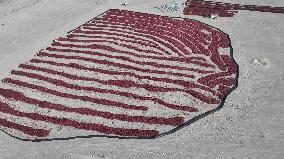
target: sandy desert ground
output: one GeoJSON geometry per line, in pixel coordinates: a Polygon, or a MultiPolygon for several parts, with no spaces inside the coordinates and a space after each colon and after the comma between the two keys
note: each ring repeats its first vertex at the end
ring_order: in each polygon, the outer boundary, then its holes
{"type": "MultiPolygon", "coordinates": [[[[131,140],[103,138],[77,139],[62,141],[41,142],[37,143],[20,141],[0,131],[0,159],[32,159],[36,158],[43,159],[84,159],[107,158],[226,158],[264,159],[269,158],[277,159],[284,158],[284,78],[284,15],[280,14],[240,11],[236,16],[228,18],[220,17],[213,19],[196,16],[183,15],[182,11],[172,12],[162,12],[154,8],[174,1],[172,0],[128,0],[129,6],[123,6],[124,0],[0,0],[0,78],[3,79],[12,69],[33,56],[35,52],[48,45],[54,39],[65,34],[69,31],[84,23],[103,12],[111,8],[117,8],[168,16],[192,18],[218,28],[227,33],[230,37],[234,51],[234,58],[239,65],[239,87],[229,95],[222,109],[172,134],[157,139],[139,140],[131,140]]],[[[226,0],[226,2],[280,7],[284,7],[284,0],[226,0]]],[[[176,0],[181,5],[184,0],[176,0]]]]}

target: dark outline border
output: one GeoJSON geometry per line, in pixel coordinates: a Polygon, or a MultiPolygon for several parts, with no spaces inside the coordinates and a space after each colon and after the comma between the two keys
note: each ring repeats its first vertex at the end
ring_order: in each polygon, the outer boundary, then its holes
{"type": "MultiPolygon", "coordinates": [[[[103,137],[108,138],[127,139],[155,139],[174,133],[179,130],[211,114],[223,108],[223,107],[228,96],[238,87],[239,71],[239,66],[237,62],[235,60],[233,56],[233,48],[231,44],[231,40],[228,34],[227,34],[221,30],[212,26],[196,20],[188,18],[181,18],[184,20],[188,20],[195,21],[202,24],[210,27],[225,34],[227,37],[229,41],[230,54],[230,58],[232,58],[234,63],[235,63],[237,68],[236,77],[236,83],[234,87],[230,89],[230,90],[223,99],[219,106],[214,109],[211,110],[197,116],[196,116],[189,120],[185,122],[181,125],[169,131],[162,133],[157,136],[149,137],[122,137],[118,136],[100,135],[96,135],[78,136],[62,138],[41,139],[34,139],[36,140],[28,139],[23,139],[12,135],[5,131],[1,129],[1,131],[13,138],[16,139],[23,141],[37,142],[61,140],[81,139],[88,138],[103,137]]],[[[111,10],[119,10],[121,9],[109,9],[101,14],[83,24],[83,25],[102,15],[110,11],[111,10]]],[[[69,33],[81,27],[82,25],[80,25],[80,26],[66,33],[69,33]]],[[[147,13],[147,14],[156,16],[158,15],[155,14],[151,14],[147,13]]],[[[159,15],[158,16],[170,18],[168,17],[170,16],[163,16],[159,15]]],[[[122,11],[127,11],[129,10],[120,10],[122,11]]],[[[175,17],[170,17],[171,18],[177,18],[175,17]]],[[[132,11],[130,12],[134,12],[136,11],[132,11]]]]}

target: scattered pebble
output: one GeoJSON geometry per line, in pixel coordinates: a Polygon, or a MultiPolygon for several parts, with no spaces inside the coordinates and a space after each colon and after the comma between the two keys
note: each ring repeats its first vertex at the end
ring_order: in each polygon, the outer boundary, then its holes
{"type": "Polygon", "coordinates": [[[213,14],[209,17],[212,19],[215,19],[219,16],[217,14],[213,14]]]}
{"type": "Polygon", "coordinates": [[[182,9],[180,5],[176,3],[173,3],[169,4],[165,4],[161,6],[157,7],[153,7],[155,8],[162,12],[176,12],[181,10],[182,9]]]}
{"type": "Polygon", "coordinates": [[[266,66],[266,68],[269,64],[269,60],[265,58],[263,59],[258,58],[254,58],[253,57],[252,62],[254,65],[259,65],[266,66]]]}
{"type": "Polygon", "coordinates": [[[127,6],[129,4],[126,2],[121,5],[127,6]]]}

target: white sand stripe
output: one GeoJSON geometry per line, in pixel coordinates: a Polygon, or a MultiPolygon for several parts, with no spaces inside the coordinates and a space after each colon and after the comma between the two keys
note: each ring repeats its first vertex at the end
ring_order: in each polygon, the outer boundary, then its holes
{"type": "MultiPolygon", "coordinates": [[[[162,65],[167,65],[162,68],[168,71],[177,72],[181,72],[185,73],[188,72],[189,74],[197,71],[193,71],[195,70],[214,71],[216,71],[216,67],[214,68],[210,67],[206,67],[206,63],[208,65],[215,66],[211,64],[206,62],[199,62],[205,65],[198,65],[190,62],[177,62],[166,60],[154,59],[148,58],[144,58],[142,59],[134,56],[123,54],[119,52],[114,53],[106,50],[87,48],[83,48],[83,47],[87,47],[93,44],[97,44],[107,46],[109,46],[115,49],[125,51],[129,51],[127,48],[123,47],[115,46],[111,44],[103,42],[97,43],[94,42],[90,43],[79,42],[59,41],[60,44],[66,44],[62,46],[64,47],[58,46],[53,46],[54,48],[63,49],[69,49],[87,51],[93,51],[94,53],[93,54],[97,53],[101,53],[101,58],[106,56],[110,56],[119,58],[122,57],[126,57],[130,60],[132,60],[135,65],[140,66],[137,63],[145,62],[142,64],[140,64],[146,68],[151,67],[149,68],[153,67],[156,69],[160,69],[158,68],[163,66],[161,66],[162,65]],[[76,48],[68,47],[67,43],[68,44],[79,45],[81,46],[81,48],[76,48]],[[169,67],[168,63],[170,62],[172,63],[169,67]],[[160,64],[161,65],[159,66],[160,67],[154,65],[158,65],[156,64],[160,64]],[[179,67],[180,68],[175,68],[175,67],[179,67]],[[168,66],[169,68],[165,67],[168,66]],[[144,63],[147,62],[149,63],[144,63]]],[[[209,57],[205,56],[206,61],[209,61],[209,57]]],[[[81,56],[85,55],[82,53],[80,53],[80,57],[81,56]]],[[[130,62],[128,61],[122,60],[125,62],[130,62]]],[[[51,51],[54,52],[59,52],[57,51],[51,51]]],[[[93,56],[97,56],[98,55],[91,55],[93,56]]],[[[203,58],[205,57],[200,56],[198,56],[203,58]]]]}
{"type": "Polygon", "coordinates": [[[128,32],[120,30],[114,31],[99,30],[97,31],[92,30],[88,29],[85,29],[84,26],[83,26],[71,33],[73,34],[77,34],[92,35],[103,35],[107,37],[111,36],[112,37],[117,37],[126,39],[131,38],[129,39],[133,38],[133,39],[154,44],[158,45],[160,43],[158,43],[154,40],[147,37],[145,37],[146,33],[145,35],[141,33],[137,34],[136,34],[133,32],[128,32]],[[86,31],[91,34],[85,34],[85,30],[86,31]],[[96,34],[93,34],[94,32],[96,34]],[[93,33],[91,32],[93,31],[93,33]]]}
{"type": "MultiPolygon", "coordinates": [[[[152,36],[151,33],[151,29],[153,29],[156,27],[152,28],[148,28],[148,25],[147,27],[142,29],[142,28],[138,30],[138,29],[133,30],[131,27],[127,28],[124,26],[118,26],[114,27],[109,25],[99,26],[100,25],[96,25],[92,26],[82,26],[81,29],[94,30],[107,30],[111,31],[115,28],[116,30],[127,31],[127,32],[132,31],[135,33],[143,34],[140,36],[152,36]],[[146,33],[143,33],[144,32],[146,33]],[[147,33],[149,34],[146,34],[147,33]]],[[[167,30],[159,30],[161,33],[161,31],[164,32],[163,36],[171,39],[174,40],[183,46],[189,53],[193,51],[184,43],[184,42],[180,40],[180,38],[189,39],[193,40],[195,38],[191,36],[189,37],[181,37],[179,34],[178,36],[177,34],[178,38],[170,35],[173,34],[171,35],[175,34],[176,35],[176,33],[171,32],[167,30]]],[[[157,36],[157,37],[154,38],[160,38],[158,39],[162,40],[162,38],[157,36]]],[[[184,35],[185,35],[189,36],[185,33],[184,35]]],[[[187,42],[192,42],[188,40],[187,42]]],[[[176,49],[178,49],[177,47],[176,49]]]]}
{"type": "Polygon", "coordinates": [[[122,60],[122,59],[104,57],[100,56],[95,56],[83,54],[71,53],[73,52],[67,53],[59,53],[43,51],[42,54],[39,54],[39,59],[42,57],[49,57],[54,58],[51,56],[55,55],[59,55],[56,59],[62,60],[66,60],[66,59],[76,63],[80,63],[80,64],[84,63],[86,67],[99,68],[108,68],[112,70],[123,71],[131,72],[136,73],[142,76],[147,76],[165,78],[180,80],[195,81],[197,80],[192,78],[195,77],[204,77],[209,74],[192,72],[185,70],[181,70],[166,68],[160,68],[149,66],[138,65],[138,64],[122,60]],[[109,62],[112,65],[108,65],[109,62]],[[134,69],[128,69],[130,68],[128,67],[132,68],[134,69]],[[49,53],[47,54],[44,53],[49,53]],[[136,70],[141,70],[139,71],[136,70]]]}
{"type": "MultiPolygon", "coordinates": [[[[160,44],[153,43],[152,41],[143,41],[136,37],[121,33],[103,32],[97,32],[94,34],[85,34],[85,32],[75,32],[69,35],[72,37],[74,35],[75,37],[82,36],[87,36],[91,37],[98,36],[102,36],[106,38],[120,38],[126,40],[132,39],[141,42],[146,43],[150,43],[150,45],[148,47],[151,45],[155,45],[153,46],[158,47],[158,50],[154,50],[163,54],[163,56],[156,54],[151,54],[151,56],[162,57],[166,56],[167,57],[174,57],[168,53],[172,53],[172,51],[164,46],[163,46],[160,44]],[[139,39],[134,39],[137,38],[139,39]],[[170,55],[172,56],[169,56],[170,55]]],[[[144,55],[146,54],[139,51],[132,49],[132,52],[138,55],[144,55]]],[[[68,35],[67,38],[69,37],[68,35]]],[[[157,49],[156,47],[155,49],[157,49]]]]}
{"type": "Polygon", "coordinates": [[[161,48],[149,43],[145,43],[134,41],[128,41],[125,39],[118,40],[120,39],[116,37],[107,37],[103,35],[100,36],[96,34],[95,36],[87,37],[88,35],[73,35],[67,36],[67,40],[66,38],[59,38],[55,40],[58,41],[66,41],[68,40],[74,42],[75,40],[79,41],[79,40],[87,44],[92,44],[99,43],[97,44],[105,43],[112,46],[124,48],[124,47],[130,50],[136,51],[138,52],[142,52],[145,54],[147,54],[155,56],[159,55],[164,54],[166,50],[161,49],[161,48]]]}
{"type": "MultiPolygon", "coordinates": [[[[107,128],[108,129],[116,131],[122,130],[120,131],[126,131],[124,132],[114,132],[110,134],[124,134],[128,136],[140,130],[145,130],[144,134],[145,133],[150,132],[148,133],[153,133],[153,131],[149,130],[149,131],[146,129],[150,127],[148,126],[154,127],[158,126],[159,128],[159,125],[150,125],[136,124],[136,125],[143,127],[142,129],[130,128],[131,129],[125,128],[129,125],[131,127],[135,127],[135,124],[131,122],[124,123],[121,121],[115,122],[115,120],[108,121],[103,119],[98,119],[98,121],[96,121],[96,117],[85,115],[81,116],[80,114],[75,113],[71,113],[63,111],[59,111],[52,109],[41,108],[37,106],[32,105],[23,103],[24,102],[19,102],[19,104],[17,100],[17,102],[13,102],[14,106],[20,108],[17,110],[10,107],[2,110],[12,111],[10,112],[12,112],[18,116],[23,117],[29,118],[33,120],[31,123],[32,124],[37,121],[43,121],[57,125],[62,126],[72,127],[74,128],[86,130],[91,130],[101,132],[105,132],[107,128]],[[26,109],[23,111],[19,110],[23,107],[26,109]],[[123,126],[121,129],[119,126],[121,123],[123,126]],[[88,125],[91,127],[86,127],[88,125]],[[104,123],[105,124],[100,124],[100,123],[104,123]],[[95,122],[99,122],[99,124],[97,123],[95,122]],[[33,111],[36,110],[36,112],[33,111]]],[[[25,123],[29,124],[29,122],[25,123]]],[[[2,109],[2,104],[1,107],[2,109]]],[[[139,132],[142,133],[144,132],[139,132]]]]}
{"type": "MultiPolygon", "coordinates": [[[[137,51],[132,49],[131,52],[125,48],[124,47],[122,48],[127,50],[121,50],[115,45],[111,43],[105,43],[105,46],[112,48],[113,51],[111,51],[112,55],[113,53],[126,56],[133,56],[132,59],[136,57],[138,57],[138,60],[142,58],[144,60],[151,60],[151,59],[160,61],[171,61],[175,65],[185,64],[183,66],[184,67],[188,66],[186,64],[191,64],[190,61],[186,61],[176,60],[179,62],[175,63],[175,61],[173,57],[162,56],[164,57],[152,55],[148,55],[140,51],[137,51]]],[[[195,61],[209,64],[215,66],[217,66],[209,59],[211,58],[203,54],[195,54],[193,55],[181,57],[175,57],[175,59],[182,58],[184,59],[187,58],[192,61],[195,61]]],[[[89,35],[85,35],[81,34],[77,35],[72,34],[70,37],[68,36],[69,39],[78,39],[89,40],[90,38],[95,39],[97,38],[95,34],[94,36],[89,35]],[[79,37],[81,36],[91,36],[89,37],[79,37]]],[[[107,52],[106,50],[102,50],[101,48],[94,49],[90,48],[81,48],[79,49],[84,49],[92,51],[107,52]]],[[[85,45],[90,45],[86,43],[85,45]]],[[[117,37],[112,37],[115,38],[117,37]]]]}
{"type": "MultiPolygon", "coordinates": [[[[173,126],[166,125],[150,124],[139,122],[130,122],[113,119],[109,119],[97,116],[86,115],[73,112],[60,111],[52,109],[44,108],[38,107],[40,106],[28,104],[20,101],[6,101],[8,102],[4,102],[9,105],[14,109],[21,112],[28,113],[34,113],[48,116],[53,117],[70,119],[76,121],[84,123],[93,123],[105,125],[111,127],[119,128],[134,129],[140,129],[149,130],[156,129],[159,127],[165,127],[168,129],[172,127],[173,126]]],[[[12,115],[8,113],[4,113],[0,111],[0,116],[3,117],[9,121],[22,125],[31,127],[35,129],[51,130],[54,129],[61,129],[62,125],[36,120],[30,119],[32,118],[23,117],[12,115]]],[[[4,98],[0,94],[0,99],[4,98]]]]}
{"type": "MultiPolygon", "coordinates": [[[[157,32],[161,33],[161,31],[168,31],[171,33],[167,33],[171,36],[174,37],[179,35],[180,34],[176,31],[180,31],[183,29],[176,30],[176,28],[179,26],[175,26],[175,29],[172,28],[164,27],[172,24],[170,21],[169,23],[165,22],[166,23],[161,25],[163,25],[163,27],[156,24],[160,22],[156,20],[152,21],[148,19],[140,19],[139,21],[133,22],[132,18],[128,17],[117,17],[113,16],[115,17],[105,17],[106,20],[111,22],[112,23],[119,23],[126,26],[129,25],[134,25],[134,28],[138,29],[140,33],[141,28],[142,29],[144,30],[145,28],[149,27],[151,33],[151,31],[155,33],[157,32]],[[155,30],[156,31],[152,30],[156,27],[159,29],[157,31],[155,30]],[[173,33],[175,34],[170,34],[173,33]]],[[[182,47],[183,53],[187,54],[187,50],[186,52],[184,47],[183,49],[182,47]]],[[[194,49],[196,49],[200,51],[203,51],[198,48],[198,47],[194,49]]],[[[188,39],[193,39],[190,41],[194,41],[194,39],[190,38],[188,39]]],[[[198,46],[200,43],[201,42],[197,42],[198,46]]],[[[168,41],[171,41],[169,37],[168,41]]],[[[194,45],[190,47],[195,47],[194,45]]],[[[186,39],[188,38],[184,38],[182,39],[186,39]]],[[[171,43],[175,43],[177,42],[173,42],[171,43]]],[[[183,26],[184,28],[186,27],[184,26],[183,26]]],[[[162,34],[165,35],[167,34],[162,34]]],[[[178,36],[177,38],[179,39],[178,36]]],[[[206,41],[205,43],[207,44],[206,41]]],[[[180,44],[182,43],[177,43],[180,44]]]]}
{"type": "MultiPolygon", "coordinates": [[[[101,106],[98,104],[91,103],[83,100],[86,104],[91,106],[85,106],[85,104],[82,104],[82,100],[78,99],[67,98],[60,96],[51,94],[47,94],[38,90],[32,89],[26,89],[26,87],[23,87],[27,92],[32,91],[37,98],[41,97],[40,100],[48,99],[58,104],[65,104],[66,100],[71,101],[72,105],[72,107],[80,108],[81,107],[87,107],[91,109],[95,109],[100,111],[111,112],[117,112],[120,114],[126,114],[132,116],[138,115],[148,117],[156,116],[157,117],[162,117],[171,118],[175,116],[179,116],[181,112],[177,110],[165,107],[164,105],[161,105],[153,101],[147,100],[138,100],[130,99],[124,96],[120,96],[111,94],[100,93],[96,93],[88,91],[84,91],[73,89],[69,89],[65,87],[62,87],[51,84],[50,83],[34,79],[26,78],[21,76],[17,76],[13,75],[11,78],[16,79],[14,80],[26,81],[31,84],[33,84],[47,88],[55,91],[60,92],[76,95],[84,96],[88,97],[105,99],[123,102],[124,99],[127,104],[127,99],[132,102],[128,102],[129,103],[136,105],[140,105],[149,107],[150,108],[146,111],[142,111],[130,110],[126,111],[123,109],[117,109],[117,108],[101,106]],[[161,114],[158,110],[164,110],[165,112],[161,114]]],[[[179,106],[183,103],[178,103],[179,106]]],[[[7,84],[10,85],[14,85],[12,84],[7,84]]],[[[23,90],[19,90],[17,91],[21,91],[23,90]]]]}
{"type": "MultiPolygon", "coordinates": [[[[141,37],[147,38],[144,36],[148,36],[154,41],[156,41],[159,46],[169,51],[170,55],[173,56],[178,56],[180,55],[176,53],[178,52],[178,53],[180,52],[173,44],[168,42],[165,40],[155,36],[152,36],[148,34],[138,34],[137,37],[143,38],[141,37]],[[173,48],[174,48],[174,50],[170,49],[173,48]]],[[[127,32],[126,32],[122,30],[100,30],[96,31],[84,28],[80,29],[82,30],[78,30],[75,32],[72,33],[82,33],[86,34],[95,35],[98,33],[111,34],[124,34],[122,35],[116,35],[119,36],[131,36],[136,35],[135,33],[127,32]]],[[[165,54],[163,55],[168,55],[166,54],[165,54]]]]}
{"type": "Polygon", "coordinates": [[[71,34],[67,35],[67,38],[73,39],[77,39],[94,40],[100,39],[105,40],[109,40],[113,42],[123,43],[127,44],[131,44],[136,45],[142,47],[149,47],[153,49],[156,49],[156,51],[162,51],[158,45],[156,44],[151,43],[151,41],[146,41],[148,42],[141,40],[143,39],[139,40],[138,38],[138,40],[127,38],[117,36],[113,36],[105,34],[88,35],[77,33],[79,34],[71,34]]]}
{"type": "MultiPolygon", "coordinates": [[[[192,25],[187,25],[186,27],[176,26],[174,24],[170,23],[166,25],[165,25],[161,23],[151,23],[151,26],[155,26],[162,29],[168,29],[173,30],[178,32],[184,36],[185,36],[189,39],[194,39],[195,36],[202,39],[196,39],[198,42],[204,44],[201,42],[208,42],[210,41],[205,39],[197,32],[193,32],[192,29],[193,29],[192,25]]],[[[101,20],[95,20],[89,23],[85,24],[86,25],[88,26],[88,24],[93,25],[105,25],[115,27],[120,26],[125,26],[125,24],[123,25],[123,23],[118,24],[114,23],[109,23],[111,22],[103,20],[99,19],[101,20]]],[[[148,21],[145,19],[141,19],[137,18],[140,20],[133,21],[135,22],[132,24],[138,23],[144,20],[148,21]]],[[[160,22],[162,22],[161,20],[160,22]]]]}
{"type": "MultiPolygon", "coordinates": [[[[119,30],[123,30],[129,32],[135,33],[137,36],[140,35],[145,37],[146,38],[150,38],[145,36],[148,36],[153,37],[149,39],[155,38],[159,38],[158,39],[163,41],[166,42],[168,42],[159,37],[153,36],[151,34],[148,29],[143,28],[138,28],[137,25],[133,28],[130,24],[129,27],[125,27],[129,24],[127,24],[124,22],[119,23],[115,22],[107,22],[99,20],[100,21],[95,21],[88,24],[92,24],[90,25],[87,24],[80,27],[84,29],[84,26],[92,28],[96,28],[111,29],[115,28],[115,29],[119,30]],[[91,25],[94,24],[95,22],[95,25],[91,25]],[[144,31],[146,32],[143,32],[144,31]]],[[[150,25],[155,27],[158,25],[152,24],[150,25]]],[[[167,37],[167,35],[165,34],[163,35],[167,37]]],[[[164,31],[168,32],[169,31],[163,30],[164,31]]],[[[149,26],[144,26],[147,27],[149,26]]],[[[160,27],[162,26],[157,26],[160,27]]],[[[139,21],[138,22],[139,24],[139,21]]]]}
{"type": "MultiPolygon", "coordinates": [[[[118,73],[114,75],[106,73],[101,73],[100,69],[101,70],[104,70],[117,71],[116,69],[112,69],[111,67],[108,68],[104,65],[100,67],[96,67],[99,69],[97,71],[93,69],[92,70],[82,70],[78,71],[78,69],[69,67],[62,66],[58,66],[42,63],[33,63],[29,62],[26,64],[41,67],[63,72],[70,74],[74,74],[78,76],[85,77],[89,77],[102,80],[128,80],[141,84],[150,84],[154,86],[158,86],[168,88],[176,88],[183,89],[184,87],[180,85],[172,83],[168,83],[159,81],[154,80],[156,79],[152,79],[149,77],[156,77],[147,75],[146,76],[140,75],[146,78],[140,79],[136,76],[125,75],[121,74],[121,75],[118,73]]],[[[54,61],[60,63],[67,63],[65,64],[72,63],[76,63],[79,61],[73,60],[68,60],[68,63],[66,60],[62,59],[56,59],[48,57],[43,57],[39,58],[36,58],[45,61],[54,61]]],[[[85,67],[89,66],[84,63],[77,63],[85,67]]],[[[134,73],[139,76],[141,76],[137,73],[134,73]]],[[[125,72],[130,72],[128,71],[122,71],[125,72]]],[[[90,68],[92,67],[87,67],[90,68]]]]}
{"type": "MultiPolygon", "coordinates": [[[[122,22],[121,20],[121,23],[117,25],[111,25],[115,22],[110,23],[112,24],[107,23],[99,22],[94,25],[88,26],[86,23],[87,27],[90,27],[97,28],[102,27],[103,29],[108,28],[113,28],[118,29],[125,30],[129,31],[130,30],[134,32],[139,33],[145,32],[145,34],[151,35],[151,31],[152,31],[157,28],[159,32],[159,33],[164,32],[163,36],[179,42],[179,44],[183,45],[184,48],[188,50],[186,51],[191,51],[191,49],[183,42],[179,40],[181,39],[185,39],[183,40],[189,39],[194,40],[194,37],[189,34],[186,32],[184,32],[180,29],[178,30],[170,28],[170,32],[168,27],[166,27],[154,24],[148,25],[139,26],[139,20],[135,25],[135,22],[130,24],[126,22],[122,22]],[[128,26],[129,24],[129,27],[125,27],[126,25],[128,26]],[[134,25],[134,28],[131,26],[134,25]],[[104,25],[101,24],[103,23],[104,25]]],[[[114,18],[114,21],[118,20],[114,18]]],[[[187,40],[187,42],[192,42],[188,40],[187,40]]],[[[81,27],[84,28],[84,26],[81,27]]]]}
{"type": "MultiPolygon", "coordinates": [[[[51,74],[44,72],[34,70],[26,69],[18,69],[21,71],[33,73],[43,76],[49,76],[57,80],[61,80],[67,83],[75,84],[79,86],[87,87],[91,87],[106,90],[110,90],[117,91],[123,93],[132,94],[131,97],[134,98],[134,96],[132,95],[145,97],[152,98],[156,98],[156,100],[162,100],[170,104],[174,104],[168,96],[172,94],[172,91],[168,92],[156,92],[148,91],[144,89],[138,87],[126,88],[114,85],[109,86],[109,85],[103,83],[91,82],[93,81],[78,80],[70,79],[63,76],[51,74]]],[[[175,98],[181,99],[181,102],[178,104],[185,105],[193,105],[197,104],[200,105],[205,104],[188,94],[184,92],[176,91],[177,93],[174,94],[175,98]]],[[[193,90],[201,92],[199,91],[201,90],[196,89],[193,90]]],[[[203,93],[206,94],[206,92],[203,93]]],[[[210,94],[207,95],[210,96],[210,94]]]]}
{"type": "MultiPolygon", "coordinates": [[[[177,88],[179,92],[180,91],[193,90],[204,93],[208,93],[214,95],[215,97],[216,93],[216,92],[206,87],[196,85],[196,86],[192,85],[191,87],[191,83],[180,83],[180,85],[178,85],[178,87],[175,86],[174,81],[171,81],[171,83],[167,82],[163,82],[164,79],[167,79],[165,78],[158,78],[161,79],[157,81],[157,79],[153,77],[152,78],[148,78],[145,80],[142,79],[142,80],[138,78],[133,80],[130,78],[131,80],[129,81],[137,83],[138,80],[140,85],[139,88],[141,85],[141,84],[145,86],[142,87],[147,90],[152,89],[148,87],[148,85],[154,87],[158,89],[162,89],[164,93],[164,89],[169,89],[169,91],[176,91],[177,88]],[[186,86],[183,84],[190,84],[184,88],[183,85],[186,86]],[[147,84],[147,86],[146,88],[145,84],[147,84]],[[169,86],[173,86],[174,87],[169,87],[169,86]],[[164,84],[166,85],[161,85],[164,84]]],[[[65,66],[58,66],[50,65],[42,63],[36,63],[35,67],[36,66],[39,66],[44,68],[48,68],[54,70],[62,72],[62,71],[71,75],[75,73],[74,72],[72,72],[78,70],[76,69],[69,69],[70,67],[65,68],[65,66]]],[[[91,77],[92,82],[95,78],[96,80],[98,75],[103,75],[101,74],[97,74],[92,72],[94,71],[90,71],[91,74],[85,74],[88,71],[84,71],[83,74],[84,75],[76,73],[76,76],[87,78],[91,77]]],[[[99,80],[103,80],[107,79],[109,80],[116,81],[119,79],[120,83],[121,82],[125,80],[129,80],[128,76],[122,76],[122,78],[114,78],[110,79],[109,77],[113,77],[112,74],[104,74],[108,76],[102,76],[104,77],[99,80]]],[[[185,81],[176,80],[179,82],[183,82],[185,81]]],[[[80,73],[82,73],[82,72],[81,70],[80,73]]],[[[140,76],[143,77],[145,76],[140,76]]]]}
{"type": "Polygon", "coordinates": [[[50,130],[53,129],[58,129],[58,127],[54,125],[41,121],[36,121],[26,117],[22,117],[18,116],[18,114],[10,110],[15,110],[15,112],[17,108],[12,104],[15,104],[15,101],[10,101],[0,95],[0,123],[0,127],[6,132],[14,136],[15,136],[23,138],[44,138],[50,135],[50,130]]]}
{"type": "MultiPolygon", "coordinates": [[[[159,17],[155,16],[152,16],[148,14],[137,14],[129,13],[118,11],[113,10],[112,9],[111,14],[107,14],[102,17],[99,17],[91,21],[90,23],[94,23],[98,21],[106,22],[110,22],[112,20],[111,19],[106,17],[120,17],[125,19],[127,18],[133,20],[132,23],[141,23],[141,21],[144,22],[148,23],[148,25],[153,25],[161,27],[170,28],[172,29],[176,28],[176,23],[174,22],[180,22],[179,20],[173,19],[169,20],[168,18],[159,17]]],[[[199,35],[201,36],[201,33],[197,32],[201,29],[203,29],[200,25],[193,21],[187,20],[183,20],[187,22],[186,23],[182,23],[182,28],[179,29],[182,30],[187,30],[194,31],[199,35]]],[[[118,24],[122,25],[126,25],[126,23],[121,22],[118,24]]],[[[111,22],[111,23],[115,23],[113,22],[111,22]]]]}

